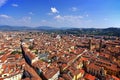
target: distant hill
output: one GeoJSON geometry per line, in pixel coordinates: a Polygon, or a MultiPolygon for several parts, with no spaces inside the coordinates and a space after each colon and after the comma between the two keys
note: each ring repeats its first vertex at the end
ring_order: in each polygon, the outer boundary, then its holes
{"type": "Polygon", "coordinates": [[[56,28],[48,26],[38,26],[40,27],[36,27],[33,29],[40,30],[55,30],[60,28],[56,28]]]}
{"type": "Polygon", "coordinates": [[[120,38],[120,28],[114,28],[110,27],[112,28],[99,29],[95,28],[73,28],[62,30],[57,30],[51,31],[59,34],[70,34],[79,35],[83,34],[94,35],[101,35],[114,36],[119,36],[120,38]]]}
{"type": "Polygon", "coordinates": [[[68,33],[71,34],[84,34],[97,35],[102,35],[115,36],[120,36],[120,28],[114,28],[113,27],[109,28],[101,29],[93,28],[79,29],[68,29],[64,31],[68,33]]]}
{"type": "Polygon", "coordinates": [[[120,28],[116,28],[112,27],[103,29],[91,28],[65,28],[67,27],[58,28],[47,26],[32,27],[22,26],[14,26],[4,25],[0,25],[0,30],[3,31],[25,31],[23,30],[28,31],[34,30],[37,31],[46,31],[50,33],[52,32],[62,34],[73,34],[78,35],[82,34],[97,35],[102,35],[115,36],[119,36],[120,38],[120,28]]]}
{"type": "Polygon", "coordinates": [[[14,26],[4,25],[0,25],[0,30],[3,31],[8,31],[19,30],[17,31],[26,30],[52,30],[59,29],[57,28],[46,26],[33,27],[21,26],[14,26]]]}
{"type": "Polygon", "coordinates": [[[30,27],[22,26],[14,26],[4,25],[0,25],[0,30],[3,31],[7,31],[20,30],[25,30],[30,29],[30,27]]]}

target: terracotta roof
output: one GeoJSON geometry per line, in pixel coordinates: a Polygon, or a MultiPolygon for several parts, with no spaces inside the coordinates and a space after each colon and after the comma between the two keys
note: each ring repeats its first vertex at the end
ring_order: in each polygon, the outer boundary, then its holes
{"type": "Polygon", "coordinates": [[[120,78],[115,77],[117,76],[112,75],[112,78],[114,78],[114,80],[120,80],[120,78]]]}
{"type": "Polygon", "coordinates": [[[54,68],[50,69],[48,68],[46,72],[44,74],[47,79],[49,79],[53,77],[59,70],[60,69],[54,68]]]}
{"type": "Polygon", "coordinates": [[[35,70],[26,63],[25,64],[25,70],[29,72],[32,76],[34,78],[37,80],[42,80],[38,74],[37,74],[35,70]]]}
{"type": "Polygon", "coordinates": [[[86,79],[91,80],[95,80],[95,76],[89,75],[91,74],[87,74],[83,77],[86,79]]]}

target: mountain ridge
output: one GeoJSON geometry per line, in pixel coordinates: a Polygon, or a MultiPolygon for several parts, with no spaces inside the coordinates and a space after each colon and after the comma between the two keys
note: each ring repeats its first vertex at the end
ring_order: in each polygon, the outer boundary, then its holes
{"type": "Polygon", "coordinates": [[[101,35],[116,36],[120,36],[120,28],[112,27],[102,29],[104,28],[100,29],[101,28],[68,28],[64,27],[58,28],[47,26],[42,26],[34,27],[20,26],[15,26],[3,25],[1,26],[0,27],[0,31],[46,31],[50,33],[52,32],[62,34],[67,34],[65,33],[70,34],[75,34],[79,35],[82,34],[97,35],[101,35]]]}

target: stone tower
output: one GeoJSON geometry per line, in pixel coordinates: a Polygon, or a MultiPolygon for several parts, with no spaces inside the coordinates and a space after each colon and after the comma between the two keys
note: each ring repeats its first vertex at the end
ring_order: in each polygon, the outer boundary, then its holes
{"type": "Polygon", "coordinates": [[[99,52],[101,52],[102,46],[102,39],[100,39],[99,48],[99,52]]]}
{"type": "Polygon", "coordinates": [[[93,40],[89,39],[89,50],[93,49],[92,48],[92,41],[93,40]]]}

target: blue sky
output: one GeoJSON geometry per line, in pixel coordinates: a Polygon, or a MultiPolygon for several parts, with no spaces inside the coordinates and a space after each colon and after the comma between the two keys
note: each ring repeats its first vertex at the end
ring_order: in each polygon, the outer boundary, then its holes
{"type": "Polygon", "coordinates": [[[88,28],[99,28],[116,27],[120,27],[120,0],[0,0],[0,25],[4,25],[23,26],[29,26],[33,27],[40,26],[44,26],[61,27],[69,27],[88,28]]]}

